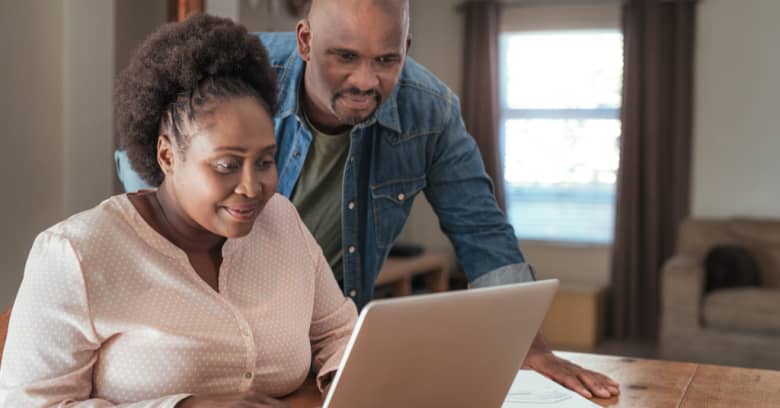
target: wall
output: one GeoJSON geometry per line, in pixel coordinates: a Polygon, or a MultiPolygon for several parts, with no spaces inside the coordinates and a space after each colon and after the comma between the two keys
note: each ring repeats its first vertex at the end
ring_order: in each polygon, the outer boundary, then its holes
{"type": "Polygon", "coordinates": [[[777,50],[777,44],[780,40],[780,28],[776,21],[780,13],[780,2],[773,0],[707,0],[699,2],[695,76],[694,145],[692,187],[692,212],[694,216],[723,217],[741,215],[780,217],[780,158],[780,129],[778,125],[780,85],[780,54],[777,50]]]}
{"type": "Polygon", "coordinates": [[[0,47],[3,51],[4,64],[0,64],[0,124],[0,169],[4,176],[0,182],[3,198],[0,202],[0,223],[4,232],[0,237],[0,310],[11,306],[22,277],[25,261],[33,240],[38,233],[66,217],[95,205],[116,191],[112,155],[114,144],[111,103],[114,76],[117,68],[125,65],[133,48],[151,31],[165,20],[165,3],[157,0],[70,0],[66,2],[42,0],[0,2],[0,47]]]}
{"type": "Polygon", "coordinates": [[[245,25],[249,31],[254,32],[289,31],[294,31],[299,18],[288,15],[285,9],[278,0],[241,0],[239,6],[239,22],[245,25]]]}
{"type": "Polygon", "coordinates": [[[112,92],[114,72],[114,20],[115,2],[100,0],[70,0],[64,3],[64,17],[62,41],[63,57],[63,172],[64,214],[69,215],[91,208],[113,193],[114,183],[112,152],[114,148],[113,137],[112,92]]]}
{"type": "Polygon", "coordinates": [[[63,3],[58,1],[35,0],[31,1],[0,1],[0,45],[4,62],[0,64],[0,172],[0,189],[4,197],[0,201],[0,223],[3,232],[0,236],[0,308],[4,309],[11,305],[17,290],[26,256],[37,233],[63,217],[62,157],[63,135],[61,124],[63,114],[62,53],[61,39],[63,28],[63,3]]]}

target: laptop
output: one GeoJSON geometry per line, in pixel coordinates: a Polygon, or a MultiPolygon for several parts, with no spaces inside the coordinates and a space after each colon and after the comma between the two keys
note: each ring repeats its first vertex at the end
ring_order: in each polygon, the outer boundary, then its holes
{"type": "Polygon", "coordinates": [[[557,279],[534,282],[373,301],[362,310],[324,404],[323,408],[388,407],[437,407],[500,408],[550,305],[558,286],[557,279]]]}

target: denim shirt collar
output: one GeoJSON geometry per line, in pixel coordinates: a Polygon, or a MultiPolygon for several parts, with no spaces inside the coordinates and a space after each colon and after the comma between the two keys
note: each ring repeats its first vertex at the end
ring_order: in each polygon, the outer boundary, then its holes
{"type": "MultiPolygon", "coordinates": [[[[282,87],[279,91],[279,103],[277,117],[283,119],[290,115],[298,113],[298,95],[303,82],[305,63],[297,53],[291,53],[285,64],[278,82],[282,87]],[[288,77],[297,78],[296,80],[287,80],[288,77]]],[[[401,133],[401,127],[397,104],[397,95],[400,87],[397,84],[392,93],[369,119],[359,126],[364,127],[369,126],[376,122],[386,128],[394,131],[399,134],[401,133]]]]}

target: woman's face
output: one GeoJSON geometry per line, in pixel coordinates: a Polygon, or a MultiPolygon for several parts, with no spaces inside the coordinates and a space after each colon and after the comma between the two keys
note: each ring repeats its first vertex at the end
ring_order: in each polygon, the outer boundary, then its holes
{"type": "Polygon", "coordinates": [[[174,159],[165,177],[164,185],[173,193],[181,217],[193,227],[199,227],[219,236],[230,238],[245,236],[251,231],[254,221],[276,190],[278,178],[275,162],[276,148],[273,123],[268,112],[256,99],[249,97],[236,97],[223,102],[212,112],[197,118],[188,145],[184,150],[175,148],[169,149],[174,159]]]}

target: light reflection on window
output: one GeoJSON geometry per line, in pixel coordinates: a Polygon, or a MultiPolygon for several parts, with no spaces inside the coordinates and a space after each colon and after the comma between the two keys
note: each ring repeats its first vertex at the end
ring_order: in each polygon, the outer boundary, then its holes
{"type": "Polygon", "coordinates": [[[622,33],[614,31],[583,31],[508,33],[501,37],[503,159],[504,163],[508,217],[520,238],[542,240],[606,243],[611,242],[614,222],[614,198],[619,157],[620,123],[619,116],[622,80],[622,33]]]}

